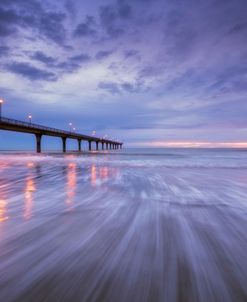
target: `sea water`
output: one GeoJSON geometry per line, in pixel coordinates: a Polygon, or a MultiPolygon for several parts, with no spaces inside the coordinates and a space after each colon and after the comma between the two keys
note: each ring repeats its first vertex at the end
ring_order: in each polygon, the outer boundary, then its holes
{"type": "Polygon", "coordinates": [[[48,153],[38,155],[26,152],[0,153],[0,301],[37,302],[41,301],[56,302],[98,301],[127,302],[173,302],[177,301],[200,302],[241,302],[247,301],[247,150],[219,149],[125,149],[101,152],[60,154],[48,153]]]}

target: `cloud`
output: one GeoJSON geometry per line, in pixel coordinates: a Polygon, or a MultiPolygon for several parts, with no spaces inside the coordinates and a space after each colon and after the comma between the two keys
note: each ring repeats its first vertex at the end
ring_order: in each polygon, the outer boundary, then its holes
{"type": "Polygon", "coordinates": [[[131,49],[124,52],[124,54],[125,58],[129,58],[138,56],[139,54],[139,52],[137,50],[131,49]]]}
{"type": "Polygon", "coordinates": [[[110,93],[111,94],[116,95],[114,94],[119,94],[120,92],[120,90],[118,84],[113,82],[101,82],[98,84],[98,88],[102,89],[110,93]]]}
{"type": "Polygon", "coordinates": [[[65,74],[73,72],[79,69],[81,65],[76,62],[67,61],[63,61],[63,62],[58,63],[53,67],[55,68],[59,70],[61,71],[59,72],[65,73],[65,74]]]}
{"type": "Polygon", "coordinates": [[[117,4],[117,10],[119,17],[124,19],[128,19],[130,18],[132,14],[132,10],[130,5],[126,3],[125,3],[122,1],[118,1],[117,4]]]}
{"type": "Polygon", "coordinates": [[[158,148],[243,148],[247,149],[247,142],[220,142],[200,141],[168,141],[165,140],[161,141],[145,141],[139,142],[136,144],[140,147],[145,147],[150,146],[158,148]]]}
{"type": "Polygon", "coordinates": [[[1,0],[0,5],[0,6],[8,8],[10,7],[13,8],[21,8],[30,11],[37,11],[42,9],[41,1],[37,0],[1,0]]]}
{"type": "Polygon", "coordinates": [[[9,47],[5,46],[0,46],[0,57],[5,56],[9,53],[10,50],[9,47]]]}
{"type": "Polygon", "coordinates": [[[50,72],[37,68],[33,66],[28,63],[20,62],[13,62],[13,63],[5,65],[5,69],[15,74],[20,75],[32,81],[40,80],[43,81],[55,81],[57,77],[56,76],[54,73],[50,72]]]}
{"type": "Polygon", "coordinates": [[[127,93],[139,93],[147,89],[143,84],[142,82],[132,82],[134,83],[128,82],[119,82],[121,83],[107,81],[103,81],[98,84],[98,88],[104,90],[113,95],[127,93]]]}
{"type": "Polygon", "coordinates": [[[11,35],[16,32],[16,21],[17,21],[19,16],[18,16],[14,10],[6,9],[0,7],[0,36],[5,37],[11,35]]]}
{"type": "Polygon", "coordinates": [[[69,60],[75,62],[79,62],[81,63],[90,61],[91,57],[87,54],[83,54],[85,53],[78,55],[70,57],[69,60]]]}
{"type": "Polygon", "coordinates": [[[155,64],[152,65],[148,63],[149,64],[144,65],[143,64],[138,72],[138,76],[140,79],[155,78],[160,75],[164,74],[164,71],[165,69],[162,63],[158,65],[159,64],[155,65],[155,64]]]}
{"type": "MultiPolygon", "coordinates": [[[[247,112],[247,104],[243,98],[243,100],[235,100],[235,102],[223,101],[219,103],[212,103],[199,110],[200,112],[200,116],[203,117],[204,121],[207,121],[209,127],[223,128],[227,126],[239,128],[247,128],[247,122],[246,118],[247,112]],[[239,106],[241,106],[241,111],[239,110],[239,106]],[[235,104],[238,103],[238,106],[235,104]]],[[[198,111],[195,110],[195,113],[198,114],[198,111]]]]}
{"type": "Polygon", "coordinates": [[[97,32],[95,28],[96,27],[96,23],[95,22],[94,17],[90,16],[87,16],[84,22],[81,23],[77,25],[76,29],[74,31],[74,35],[77,37],[88,37],[95,36],[97,32]]]}
{"type": "Polygon", "coordinates": [[[72,56],[70,57],[65,61],[60,62],[52,65],[53,68],[58,69],[63,73],[66,74],[74,72],[81,68],[82,65],[88,62],[90,62],[91,58],[89,55],[83,53],[83,54],[72,56]]]}
{"type": "Polygon", "coordinates": [[[33,53],[32,52],[31,58],[37,61],[39,61],[48,65],[50,64],[54,64],[56,61],[56,59],[50,56],[48,56],[42,52],[41,51],[37,51],[33,53]]]}
{"type": "Polygon", "coordinates": [[[20,89],[28,90],[31,100],[35,93],[32,86],[23,80],[23,76],[33,81],[42,81],[43,92],[35,99],[38,105],[44,99],[48,102],[56,98],[65,103],[65,95],[73,95],[71,115],[77,116],[77,112],[72,110],[77,106],[84,106],[85,110],[95,112],[97,107],[97,123],[102,129],[107,126],[110,119],[112,127],[119,129],[140,129],[138,135],[143,136],[150,129],[150,138],[154,133],[153,129],[160,129],[160,133],[178,137],[184,133],[189,137],[204,129],[213,136],[228,135],[232,137],[246,135],[246,107],[244,103],[247,97],[246,42],[246,1],[215,0],[197,1],[186,0],[182,1],[140,0],[70,1],[0,0],[0,34],[2,43],[0,48],[1,66],[15,74],[16,84],[14,88],[11,82],[12,75],[8,74],[0,79],[0,87],[9,89],[19,95],[20,89]],[[225,126],[230,132],[223,134],[225,126]],[[214,129],[221,129],[214,135],[214,129]]]}
{"type": "Polygon", "coordinates": [[[109,37],[110,36],[112,38],[116,38],[120,36],[124,33],[124,31],[123,27],[119,24],[118,25],[119,13],[118,11],[114,5],[104,5],[106,6],[101,6],[100,9],[99,13],[101,24],[106,31],[109,37]]]}
{"type": "Polygon", "coordinates": [[[100,51],[96,53],[95,58],[98,60],[104,59],[108,57],[112,54],[112,51],[100,51]]]}
{"type": "MultiPolygon", "coordinates": [[[[63,74],[65,74],[73,72],[79,69],[82,65],[83,64],[90,62],[91,58],[88,54],[81,54],[68,57],[67,60],[61,61],[59,63],[59,59],[51,56],[47,56],[46,54],[41,51],[38,51],[31,53],[30,58],[34,60],[45,64],[50,71],[47,77],[45,77],[48,81],[54,77],[52,76],[48,76],[54,74],[55,73],[51,71],[55,69],[56,77],[57,78],[63,74]]],[[[14,66],[16,65],[14,62],[14,66]]]]}
{"type": "Polygon", "coordinates": [[[136,93],[140,92],[144,89],[143,84],[142,82],[136,83],[132,84],[134,83],[126,82],[122,82],[120,86],[121,86],[122,90],[129,93],[136,93]]]}
{"type": "Polygon", "coordinates": [[[75,18],[77,16],[77,12],[75,4],[72,0],[67,0],[65,3],[65,8],[68,13],[69,14],[71,18],[75,18]]]}
{"type": "Polygon", "coordinates": [[[66,31],[63,22],[67,16],[63,13],[49,12],[43,12],[36,22],[36,28],[40,34],[58,44],[62,46],[65,44],[66,31]]]}
{"type": "Polygon", "coordinates": [[[51,11],[47,10],[40,2],[30,0],[30,2],[22,1],[13,1],[5,2],[1,3],[0,8],[0,35],[5,36],[10,36],[18,32],[23,28],[29,29],[31,33],[39,34],[43,38],[50,40],[61,46],[65,46],[65,39],[66,33],[65,28],[63,23],[66,18],[66,14],[61,12],[51,11]]]}

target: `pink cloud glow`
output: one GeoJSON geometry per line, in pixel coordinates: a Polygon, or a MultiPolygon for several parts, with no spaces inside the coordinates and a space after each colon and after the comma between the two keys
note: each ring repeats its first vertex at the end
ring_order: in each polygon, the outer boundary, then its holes
{"type": "Polygon", "coordinates": [[[143,142],[139,142],[138,145],[140,147],[158,147],[163,148],[161,147],[180,148],[247,148],[247,142],[210,142],[190,141],[147,141],[143,142]]]}

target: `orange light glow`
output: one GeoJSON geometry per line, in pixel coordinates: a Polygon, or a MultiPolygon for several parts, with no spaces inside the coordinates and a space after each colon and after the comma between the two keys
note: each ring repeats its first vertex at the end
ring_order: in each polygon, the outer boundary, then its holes
{"type": "Polygon", "coordinates": [[[108,167],[101,167],[99,170],[99,175],[101,179],[105,179],[109,177],[108,176],[109,171],[108,167]]]}
{"type": "Polygon", "coordinates": [[[30,219],[32,215],[33,201],[33,192],[37,191],[36,190],[35,182],[31,176],[28,176],[26,180],[25,195],[24,213],[24,215],[23,215],[25,219],[26,220],[30,219]]]}
{"type": "Polygon", "coordinates": [[[93,165],[91,167],[91,185],[94,186],[96,185],[97,177],[97,172],[96,167],[97,166],[93,165]]]}
{"type": "Polygon", "coordinates": [[[7,215],[7,204],[6,200],[0,199],[0,223],[5,221],[8,220],[9,217],[7,215]]]}
{"type": "Polygon", "coordinates": [[[4,103],[4,102],[1,98],[0,100],[0,104],[4,103]]]}

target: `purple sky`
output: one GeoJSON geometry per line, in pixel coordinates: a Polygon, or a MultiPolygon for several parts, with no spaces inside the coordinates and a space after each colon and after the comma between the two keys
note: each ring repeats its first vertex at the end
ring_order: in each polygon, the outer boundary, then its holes
{"type": "MultiPolygon", "coordinates": [[[[247,142],[247,0],[120,0],[116,1],[76,0],[60,1],[12,0],[0,0],[0,7],[0,95],[5,101],[2,115],[23,120],[31,113],[34,122],[59,128],[68,129],[68,123],[72,121],[78,131],[87,134],[96,129],[98,135],[107,135],[124,140],[127,146],[164,145],[173,142],[190,142],[217,143],[247,142]]],[[[23,136],[1,132],[0,139],[11,146],[14,136],[16,145],[24,145],[29,136],[23,136]]]]}

